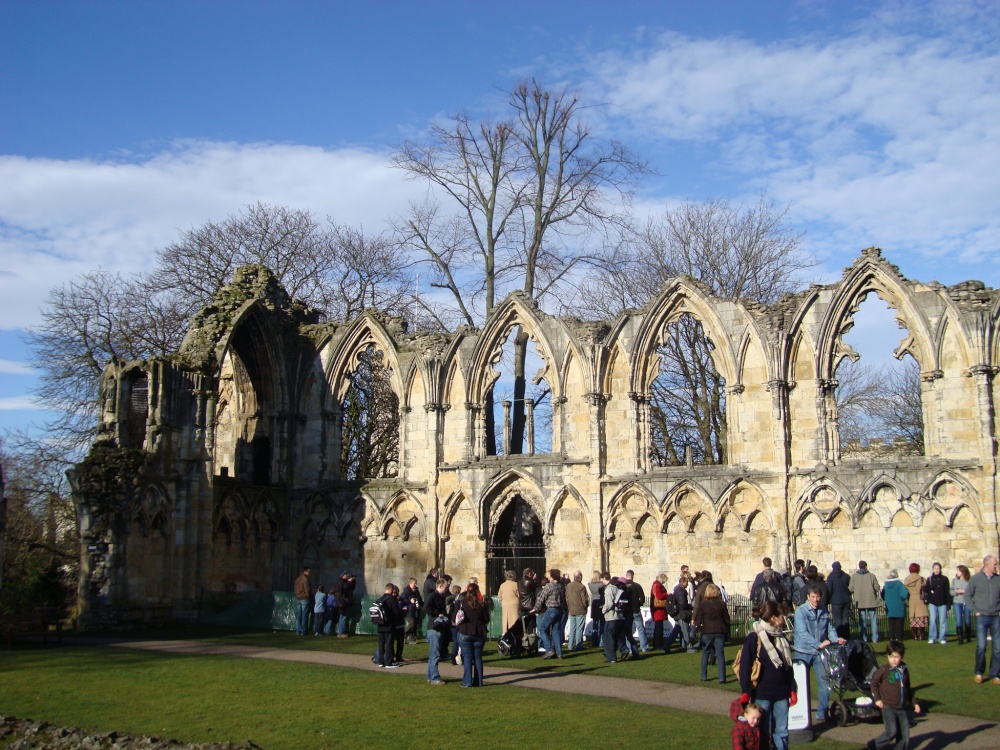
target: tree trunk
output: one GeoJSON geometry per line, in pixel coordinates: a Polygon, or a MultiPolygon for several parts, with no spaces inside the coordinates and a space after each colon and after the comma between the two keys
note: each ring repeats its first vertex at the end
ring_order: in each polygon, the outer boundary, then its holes
{"type": "Polygon", "coordinates": [[[525,371],[529,336],[518,326],[514,341],[514,382],[510,454],[522,454],[524,445],[526,381],[525,371]]]}

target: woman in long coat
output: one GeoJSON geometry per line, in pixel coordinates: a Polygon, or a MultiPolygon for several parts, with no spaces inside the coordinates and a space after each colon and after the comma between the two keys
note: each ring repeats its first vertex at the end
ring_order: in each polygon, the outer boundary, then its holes
{"type": "Polygon", "coordinates": [[[908,603],[911,632],[915,640],[922,640],[925,636],[929,619],[929,609],[921,597],[921,591],[927,580],[920,575],[920,565],[914,562],[909,565],[909,574],[903,582],[909,593],[908,603]]]}
{"type": "Polygon", "coordinates": [[[498,589],[498,599],[502,609],[502,632],[507,632],[516,623],[519,618],[520,611],[519,594],[517,582],[517,574],[509,569],[505,574],[505,581],[498,589]]]}

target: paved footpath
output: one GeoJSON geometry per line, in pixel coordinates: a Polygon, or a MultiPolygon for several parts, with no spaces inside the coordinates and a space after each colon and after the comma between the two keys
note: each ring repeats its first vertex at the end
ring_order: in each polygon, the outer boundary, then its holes
{"type": "MultiPolygon", "coordinates": [[[[569,660],[549,671],[539,671],[510,667],[487,666],[484,673],[488,683],[601,697],[726,716],[734,694],[718,689],[641,680],[589,675],[585,667],[575,668],[569,660]]],[[[269,659],[319,664],[375,671],[376,667],[366,655],[228,645],[191,641],[138,641],[109,639],[101,642],[111,646],[188,655],[222,655],[231,657],[269,659]]],[[[997,750],[1000,746],[1000,723],[960,716],[932,712],[928,716],[920,718],[911,730],[910,750],[935,750],[950,748],[997,750]]],[[[881,731],[881,722],[826,728],[821,732],[824,737],[863,746],[881,731]]],[[[411,674],[426,675],[426,662],[408,662],[403,668],[385,674],[411,674]]],[[[461,680],[462,668],[441,662],[441,675],[446,680],[461,680]]],[[[987,685],[984,689],[997,689],[987,685]]]]}

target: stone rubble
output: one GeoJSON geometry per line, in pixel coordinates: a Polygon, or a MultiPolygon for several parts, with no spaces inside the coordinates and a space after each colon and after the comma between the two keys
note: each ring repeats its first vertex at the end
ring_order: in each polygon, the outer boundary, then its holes
{"type": "Polygon", "coordinates": [[[105,750],[263,750],[250,740],[240,744],[231,742],[195,743],[185,743],[177,740],[146,736],[135,736],[114,732],[90,732],[74,727],[58,727],[45,722],[0,715],[0,746],[6,750],[105,750]]]}

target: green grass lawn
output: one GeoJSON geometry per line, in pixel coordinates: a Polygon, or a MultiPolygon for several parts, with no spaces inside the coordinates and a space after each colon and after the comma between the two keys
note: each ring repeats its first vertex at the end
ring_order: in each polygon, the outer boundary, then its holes
{"type": "MultiPolygon", "coordinates": [[[[442,687],[429,687],[422,674],[383,673],[298,663],[210,656],[181,656],[88,646],[17,650],[0,655],[0,714],[43,720],[58,725],[174,738],[190,742],[251,740],[268,750],[322,748],[442,747],[458,741],[485,747],[535,747],[558,748],[645,746],[658,736],[673,748],[731,748],[729,718],[573,695],[534,691],[499,684],[479,690],[462,690],[456,682],[442,687]]],[[[342,641],[297,637],[283,633],[216,635],[220,641],[272,645],[287,641],[289,646],[369,652],[374,639],[367,637],[342,641]]],[[[850,746],[821,739],[812,748],[845,748],[850,746]]],[[[644,669],[667,659],[648,659],[633,666],[644,669]]],[[[421,652],[419,647],[407,647],[414,659],[421,652]]]]}
{"type": "MultiPolygon", "coordinates": [[[[952,642],[945,646],[907,641],[906,661],[911,673],[911,681],[919,702],[934,711],[1000,721],[1000,687],[988,684],[977,685],[973,681],[975,645],[952,642]]],[[[545,670],[583,667],[590,674],[714,687],[736,693],[738,688],[731,670],[731,661],[739,646],[727,644],[727,685],[717,685],[715,668],[709,667],[709,683],[700,683],[700,655],[674,652],[669,655],[653,654],[638,662],[604,664],[602,650],[590,649],[567,656],[562,667],[552,666],[551,662],[534,659],[509,660],[497,654],[494,640],[487,644],[485,661],[488,665],[545,670]]],[[[200,630],[188,634],[200,640],[267,647],[360,653],[373,653],[375,638],[362,636],[347,639],[302,637],[282,631],[200,630]]],[[[404,656],[409,659],[427,659],[427,644],[422,642],[418,645],[405,647],[404,656]]],[[[884,643],[873,644],[883,664],[884,643]]],[[[813,679],[812,696],[817,695],[813,679]]],[[[852,698],[858,694],[847,693],[852,698]]]]}

